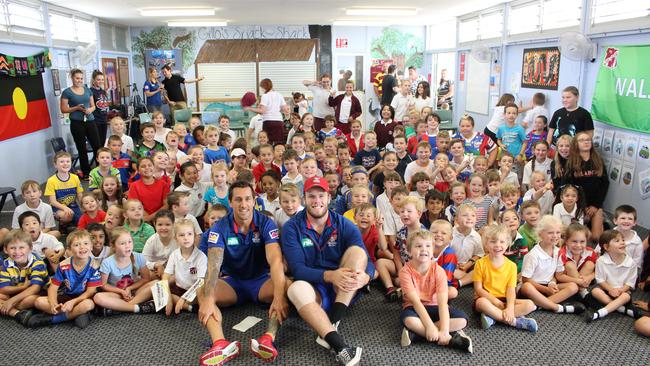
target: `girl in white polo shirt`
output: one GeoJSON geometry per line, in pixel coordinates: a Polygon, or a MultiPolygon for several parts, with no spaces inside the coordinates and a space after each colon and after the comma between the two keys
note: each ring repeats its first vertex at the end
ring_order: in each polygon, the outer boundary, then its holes
{"type": "Polygon", "coordinates": [[[599,245],[605,252],[596,262],[596,277],[597,286],[590,292],[594,299],[605,306],[593,312],[587,312],[585,319],[588,322],[607,316],[611,312],[617,311],[632,317],[637,317],[637,310],[631,303],[631,290],[634,289],[637,277],[637,268],[633,259],[627,254],[625,241],[621,233],[616,230],[607,230],[599,237],[599,245]]]}
{"type": "Polygon", "coordinates": [[[584,224],[584,216],[586,205],[584,195],[581,189],[570,184],[568,184],[561,187],[558,197],[556,199],[556,203],[553,207],[553,216],[561,220],[563,225],[567,226],[573,222],[584,224]]]}
{"type": "Polygon", "coordinates": [[[531,249],[529,253],[524,256],[523,264],[521,273],[523,281],[520,293],[529,298],[538,306],[546,310],[558,313],[581,313],[585,311],[585,307],[581,303],[563,302],[577,293],[579,289],[577,284],[570,282],[556,284],[555,275],[559,254],[558,245],[561,239],[562,231],[562,223],[559,219],[549,215],[545,215],[540,220],[536,228],[536,233],[541,241],[531,249]]]}
{"type": "Polygon", "coordinates": [[[162,279],[169,281],[169,299],[165,311],[167,316],[171,315],[173,309],[176,314],[179,314],[181,310],[190,311],[190,312],[198,309],[196,298],[196,290],[200,287],[197,281],[204,278],[207,270],[207,259],[206,255],[194,246],[195,230],[193,222],[187,219],[179,219],[174,225],[174,232],[175,238],[178,248],[172,252],[168,259],[162,279]]]}

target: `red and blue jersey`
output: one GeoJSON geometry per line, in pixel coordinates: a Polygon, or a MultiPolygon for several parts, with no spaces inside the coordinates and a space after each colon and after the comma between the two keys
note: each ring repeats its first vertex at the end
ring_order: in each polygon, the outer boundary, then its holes
{"type": "Polygon", "coordinates": [[[128,191],[128,183],[131,173],[131,166],[132,162],[131,157],[127,154],[121,152],[119,158],[112,157],[112,167],[118,169],[122,186],[122,191],[124,192],[128,191]]]}
{"type": "Polygon", "coordinates": [[[206,247],[206,240],[208,249],[213,247],[224,248],[224,256],[221,271],[225,274],[238,279],[250,279],[257,278],[269,272],[269,266],[266,256],[266,245],[279,242],[279,231],[274,221],[265,215],[255,210],[248,232],[244,234],[235,221],[232,212],[215,223],[208,232],[207,237],[202,237],[200,247],[206,247]]]}
{"type": "Polygon", "coordinates": [[[59,293],[71,296],[78,296],[85,292],[87,288],[101,286],[102,282],[98,265],[94,260],[89,259],[84,269],[79,272],[73,267],[73,259],[72,257],[60,262],[54,275],[51,279],[51,283],[54,285],[59,286],[59,293]]]}
{"type": "Polygon", "coordinates": [[[444,270],[447,277],[448,282],[448,286],[459,287],[457,279],[454,278],[454,272],[458,264],[457,257],[454,250],[450,246],[446,246],[442,253],[438,256],[436,260],[438,265],[444,270]]]}
{"type": "Polygon", "coordinates": [[[296,280],[303,280],[313,283],[325,284],[323,275],[325,271],[338,269],[342,258],[346,250],[353,246],[359,247],[366,253],[368,260],[365,272],[373,279],[375,269],[371,259],[368,255],[359,230],[350,220],[330,210],[328,212],[328,218],[322,233],[316,232],[307,217],[306,209],[295,214],[282,228],[282,249],[290,270],[296,280]]]}
{"type": "Polygon", "coordinates": [[[477,156],[484,156],[495,148],[496,146],[493,140],[480,132],[478,132],[470,139],[466,139],[458,132],[451,138],[456,139],[461,139],[464,141],[465,151],[466,154],[471,154],[477,156]]]}

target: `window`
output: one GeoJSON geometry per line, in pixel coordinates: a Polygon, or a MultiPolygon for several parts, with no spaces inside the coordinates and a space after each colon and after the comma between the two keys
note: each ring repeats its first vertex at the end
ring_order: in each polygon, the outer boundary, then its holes
{"type": "Polygon", "coordinates": [[[515,6],[511,6],[508,21],[508,31],[509,35],[533,32],[539,31],[540,23],[540,5],[539,1],[535,1],[515,6]]]}
{"type": "Polygon", "coordinates": [[[592,0],[592,24],[597,24],[609,22],[636,18],[647,17],[650,15],[650,5],[647,1],[631,0],[592,0]]]}
{"type": "Polygon", "coordinates": [[[75,17],[74,21],[76,36],[77,41],[84,43],[89,43],[96,42],[96,30],[94,21],[75,17]]]}
{"type": "Polygon", "coordinates": [[[542,30],[556,29],[577,26],[580,24],[582,4],[582,0],[542,0],[542,19],[541,26],[542,30]]]}
{"type": "Polygon", "coordinates": [[[8,15],[6,3],[4,0],[0,0],[0,32],[7,32],[9,23],[8,19],[8,15]]]}
{"type": "Polygon", "coordinates": [[[45,29],[41,5],[13,0],[9,1],[5,0],[0,0],[0,31],[5,33],[5,35],[15,40],[19,40],[41,42],[45,42],[45,29]]]}
{"type": "Polygon", "coordinates": [[[129,52],[128,43],[128,32],[127,28],[123,27],[116,26],[114,27],[115,31],[115,40],[116,50],[118,51],[129,52]]]}
{"type": "Polygon", "coordinates": [[[53,40],[58,41],[66,41],[75,43],[75,42],[88,44],[89,43],[96,42],[96,33],[95,24],[93,20],[80,17],[73,15],[56,12],[50,12],[49,16],[50,24],[50,32],[53,40]]]}
{"type": "Polygon", "coordinates": [[[429,31],[427,41],[427,50],[438,49],[447,49],[456,47],[456,20],[454,19],[449,21],[436,24],[429,26],[429,31]]]}
{"type": "Polygon", "coordinates": [[[493,11],[491,12],[486,12],[476,17],[469,18],[462,20],[459,25],[459,42],[467,42],[485,39],[495,38],[499,38],[502,36],[503,24],[503,12],[499,11],[493,11]]]}

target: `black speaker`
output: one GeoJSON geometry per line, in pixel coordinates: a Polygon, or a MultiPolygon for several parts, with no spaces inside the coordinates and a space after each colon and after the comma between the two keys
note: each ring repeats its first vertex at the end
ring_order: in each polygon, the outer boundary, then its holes
{"type": "Polygon", "coordinates": [[[320,54],[319,73],[318,77],[325,73],[332,74],[332,42],[331,25],[309,25],[309,31],[311,39],[320,39],[320,54]]]}

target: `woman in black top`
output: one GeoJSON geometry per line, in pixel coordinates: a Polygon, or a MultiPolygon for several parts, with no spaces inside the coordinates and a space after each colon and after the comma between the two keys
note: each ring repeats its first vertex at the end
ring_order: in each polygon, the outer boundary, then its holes
{"type": "Polygon", "coordinates": [[[381,105],[390,105],[394,96],[397,92],[398,84],[395,74],[396,66],[391,64],[388,68],[387,73],[383,78],[382,83],[382,90],[381,105]]]}
{"type": "Polygon", "coordinates": [[[556,141],[559,136],[567,134],[573,137],[579,132],[583,131],[588,132],[590,136],[593,136],[594,125],[590,112],[583,108],[578,106],[579,92],[577,88],[573,86],[569,86],[564,89],[562,93],[562,101],[563,107],[555,111],[548,126],[548,132],[547,141],[550,145],[556,141]]]}
{"type": "Polygon", "coordinates": [[[94,70],[92,76],[92,85],[90,89],[93,95],[96,109],[93,112],[95,122],[99,133],[100,143],[104,144],[106,140],[107,128],[107,117],[109,110],[110,101],[106,91],[104,88],[105,76],[100,70],[94,70]]]}
{"type": "Polygon", "coordinates": [[[604,215],[602,207],[607,193],[609,182],[604,166],[603,160],[593,146],[591,134],[585,131],[577,133],[572,142],[570,153],[566,168],[566,175],[567,183],[582,187],[585,195],[586,207],[585,218],[590,221],[592,236],[592,240],[597,241],[603,231],[603,227],[604,215]]]}
{"type": "Polygon", "coordinates": [[[439,83],[437,92],[438,96],[437,108],[440,109],[443,103],[447,103],[451,110],[452,104],[452,99],[454,92],[454,87],[453,82],[447,79],[447,70],[442,68],[441,73],[441,77],[439,83]]]}

